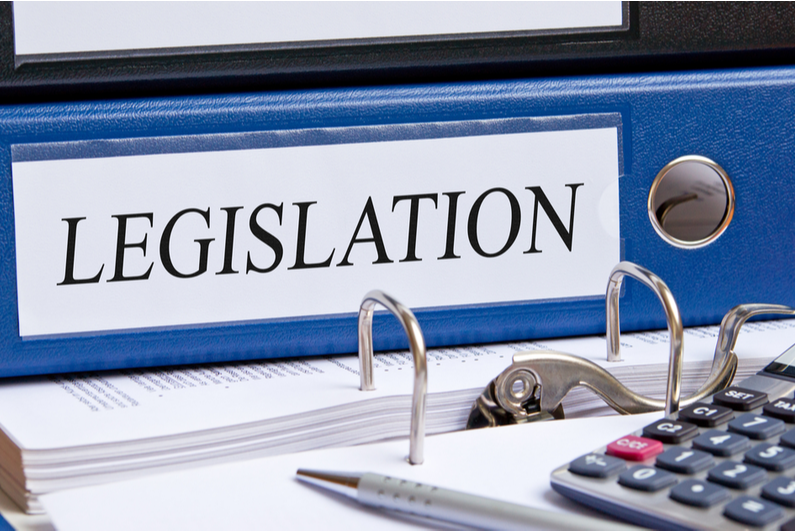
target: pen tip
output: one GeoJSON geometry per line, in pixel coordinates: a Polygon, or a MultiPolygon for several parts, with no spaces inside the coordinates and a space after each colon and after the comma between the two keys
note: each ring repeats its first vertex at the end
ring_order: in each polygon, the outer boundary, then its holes
{"type": "Polygon", "coordinates": [[[359,481],[361,474],[348,474],[336,472],[312,470],[306,469],[299,469],[296,473],[297,479],[350,497],[356,498],[359,481]]]}

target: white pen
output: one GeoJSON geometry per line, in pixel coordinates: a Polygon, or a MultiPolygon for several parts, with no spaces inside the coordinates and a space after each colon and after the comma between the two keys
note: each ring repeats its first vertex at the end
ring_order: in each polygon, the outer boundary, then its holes
{"type": "Polygon", "coordinates": [[[525,530],[531,527],[544,529],[606,531],[638,529],[628,525],[567,513],[557,513],[409,481],[372,473],[350,474],[300,469],[296,472],[298,479],[348,496],[365,505],[404,512],[482,529],[525,530]]]}

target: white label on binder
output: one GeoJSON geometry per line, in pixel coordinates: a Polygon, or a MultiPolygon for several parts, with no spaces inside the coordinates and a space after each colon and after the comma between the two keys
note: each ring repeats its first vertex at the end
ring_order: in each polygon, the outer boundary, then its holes
{"type": "Polygon", "coordinates": [[[383,289],[414,309],[519,301],[604,296],[606,278],[619,259],[619,152],[617,127],[606,128],[235,150],[12,162],[20,336],[35,336],[354,313],[367,290],[383,289]]]}
{"type": "Polygon", "coordinates": [[[625,23],[622,3],[617,1],[599,2],[368,2],[289,2],[19,2],[14,5],[15,51],[17,55],[29,55],[256,44],[269,43],[382,38],[394,37],[503,32],[554,32],[617,29],[625,23]]]}

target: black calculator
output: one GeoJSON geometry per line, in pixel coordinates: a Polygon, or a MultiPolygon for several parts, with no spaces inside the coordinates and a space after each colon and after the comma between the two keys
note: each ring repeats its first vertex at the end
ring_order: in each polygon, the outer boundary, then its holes
{"type": "Polygon", "coordinates": [[[553,490],[573,500],[632,523],[655,529],[712,529],[729,530],[752,529],[795,531],[795,345],[759,373],[700,402],[687,407],[556,469],[550,477],[553,490]]]}

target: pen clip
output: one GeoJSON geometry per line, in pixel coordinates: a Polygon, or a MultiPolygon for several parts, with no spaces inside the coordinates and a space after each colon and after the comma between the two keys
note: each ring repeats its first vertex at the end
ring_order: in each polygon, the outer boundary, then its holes
{"type": "Polygon", "coordinates": [[[665,411],[666,415],[678,411],[681,389],[681,381],[683,358],[683,326],[678,307],[672,293],[665,283],[657,275],[645,268],[628,261],[622,261],[614,267],[610,275],[606,292],[606,327],[607,360],[613,362],[621,360],[620,349],[619,295],[624,277],[629,276],[641,282],[655,293],[662,304],[665,311],[669,336],[670,349],[665,411]]]}
{"type": "Polygon", "coordinates": [[[380,304],[390,311],[400,322],[408,338],[410,351],[414,362],[414,384],[411,414],[410,443],[409,463],[413,465],[422,464],[424,459],[423,455],[427,385],[427,358],[425,341],[419,324],[410,309],[380,290],[372,290],[366,294],[360,306],[358,318],[359,358],[360,366],[360,389],[364,391],[374,390],[373,371],[373,357],[372,322],[375,305],[380,304]]]}

